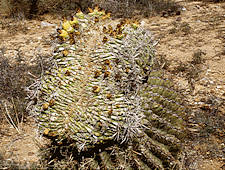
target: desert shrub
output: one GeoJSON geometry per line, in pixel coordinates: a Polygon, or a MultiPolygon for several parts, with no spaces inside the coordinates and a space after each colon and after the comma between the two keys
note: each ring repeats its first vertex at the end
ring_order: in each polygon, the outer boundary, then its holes
{"type": "Polygon", "coordinates": [[[67,1],[59,0],[30,0],[32,1],[26,0],[3,0],[1,4],[1,8],[5,10],[6,14],[12,17],[21,18],[31,18],[37,14],[42,14],[50,12],[53,13],[57,13],[63,15],[69,11],[71,13],[77,9],[82,9],[82,11],[87,12],[87,7],[93,7],[97,5],[113,13],[115,17],[129,17],[137,15],[149,16],[159,14],[166,11],[172,12],[176,13],[181,7],[172,0],[154,0],[150,1],[146,0],[92,0],[94,1],[88,0],[65,0],[67,1]]]}
{"type": "MultiPolygon", "coordinates": [[[[218,3],[225,2],[225,0],[197,0],[200,1],[207,2],[218,3]]],[[[198,1],[196,0],[189,0],[192,1],[198,1]]]]}
{"type": "Polygon", "coordinates": [[[26,61],[22,51],[21,52],[20,48],[14,50],[18,52],[16,53],[13,60],[6,56],[7,51],[12,49],[8,49],[5,47],[0,47],[0,78],[1,76],[0,83],[0,121],[2,122],[3,120],[7,121],[16,128],[18,123],[22,122],[26,119],[28,115],[26,111],[26,99],[27,93],[25,87],[27,87],[32,81],[30,73],[34,76],[39,76],[43,70],[44,70],[48,67],[46,63],[47,63],[47,56],[37,57],[33,64],[34,65],[29,65],[26,61]]]}
{"type": "Polygon", "coordinates": [[[35,14],[37,11],[36,5],[37,5],[38,0],[2,0],[1,4],[1,8],[4,8],[4,12],[9,16],[15,18],[23,19],[24,18],[31,18],[33,14],[35,14]]]}
{"type": "Polygon", "coordinates": [[[171,0],[151,0],[153,1],[145,0],[101,0],[97,1],[98,0],[94,1],[94,5],[98,5],[104,9],[108,10],[113,13],[115,17],[131,17],[137,15],[141,15],[146,17],[159,14],[166,11],[174,12],[175,13],[180,10],[180,6],[173,1],[171,0]]]}
{"type": "Polygon", "coordinates": [[[1,121],[4,118],[3,113],[9,112],[8,113],[7,118],[8,120],[11,116],[13,122],[16,122],[23,117],[24,105],[24,99],[26,95],[23,89],[26,80],[24,74],[20,74],[27,71],[27,67],[21,64],[19,64],[19,60],[16,65],[10,63],[10,62],[4,55],[4,50],[2,47],[1,52],[2,54],[0,60],[0,78],[1,76],[0,83],[0,97],[1,101],[0,106],[0,113],[1,111],[0,117],[1,121]]]}
{"type": "Polygon", "coordinates": [[[66,10],[75,10],[79,8],[83,9],[89,7],[87,6],[92,6],[90,0],[65,0],[67,1],[59,0],[2,0],[1,4],[0,5],[1,9],[1,13],[5,13],[8,16],[21,19],[26,18],[30,19],[37,14],[43,14],[49,12],[54,12],[64,14],[65,9],[66,10]]]}

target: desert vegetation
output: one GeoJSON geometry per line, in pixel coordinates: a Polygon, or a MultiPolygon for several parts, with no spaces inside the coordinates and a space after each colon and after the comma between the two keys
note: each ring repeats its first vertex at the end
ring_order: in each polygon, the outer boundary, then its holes
{"type": "MultiPolygon", "coordinates": [[[[118,157],[123,157],[126,161],[117,165],[122,169],[126,169],[123,165],[132,168],[156,168],[161,169],[165,167],[172,169],[223,169],[224,153],[224,93],[225,70],[218,64],[224,63],[224,32],[222,22],[225,18],[222,12],[225,7],[224,1],[178,1],[156,0],[151,1],[145,0],[96,0],[92,1],[86,0],[82,1],[76,0],[61,1],[47,0],[34,0],[30,1],[22,0],[2,0],[0,6],[1,19],[0,24],[1,41],[0,46],[0,114],[0,139],[1,143],[0,158],[0,169],[64,169],[69,168],[86,169],[91,168],[95,169],[105,167],[113,169],[117,162],[118,157]],[[56,44],[62,43],[57,31],[63,18],[69,19],[81,10],[85,15],[89,13],[88,7],[94,9],[98,4],[100,12],[103,8],[107,13],[111,13],[112,24],[127,19],[137,22],[151,33],[154,38],[155,58],[155,67],[164,73],[164,79],[169,79],[174,85],[174,89],[183,97],[182,104],[185,109],[185,114],[182,118],[187,134],[182,139],[182,145],[177,145],[171,149],[172,156],[157,148],[158,144],[150,144],[153,154],[162,159],[162,164],[157,160],[148,160],[147,152],[142,153],[137,140],[130,150],[125,144],[113,146],[110,141],[103,144],[106,149],[100,153],[101,144],[88,152],[79,152],[69,140],[56,141],[45,128],[39,133],[35,115],[30,113],[30,107],[38,103],[37,97],[39,92],[40,80],[57,67],[52,54],[64,55],[56,48],[56,44]],[[168,160],[174,158],[179,162],[169,165],[168,160]],[[211,9],[207,16],[203,16],[207,8],[211,9]],[[208,39],[207,34],[212,35],[213,39],[208,39]],[[26,140],[23,147],[20,142],[26,140]],[[53,25],[45,26],[46,22],[53,25]],[[21,157],[25,157],[22,161],[21,157]],[[132,160],[136,161],[132,164],[132,160]]],[[[168,140],[159,135],[156,141],[168,144],[168,140]]],[[[161,74],[156,73],[151,76],[161,79],[161,74]]],[[[151,119],[152,125],[156,125],[158,120],[151,119]]],[[[150,131],[151,135],[156,132],[150,131]]],[[[153,80],[148,81],[154,84],[153,80]]]]}

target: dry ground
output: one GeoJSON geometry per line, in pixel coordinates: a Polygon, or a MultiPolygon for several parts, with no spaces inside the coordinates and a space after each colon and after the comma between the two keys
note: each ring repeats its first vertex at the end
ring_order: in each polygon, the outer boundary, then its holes
{"type": "MultiPolygon", "coordinates": [[[[197,170],[219,170],[225,169],[224,163],[225,159],[225,103],[225,3],[215,3],[193,2],[182,1],[178,3],[184,7],[180,15],[170,16],[158,16],[141,19],[144,26],[152,31],[156,40],[159,40],[157,48],[157,54],[158,60],[163,64],[163,68],[168,73],[168,77],[172,78],[178,85],[180,90],[185,96],[189,110],[187,117],[187,123],[189,134],[184,145],[185,149],[183,157],[183,167],[188,169],[197,170]]],[[[10,80],[1,77],[0,92],[0,100],[1,114],[15,110],[20,111],[18,105],[10,106],[10,102],[17,94],[12,90],[14,81],[26,80],[29,84],[30,73],[34,75],[41,70],[40,62],[43,58],[47,59],[51,54],[53,49],[51,35],[56,31],[54,26],[42,27],[41,22],[43,21],[58,25],[61,17],[55,15],[45,14],[35,20],[22,20],[2,19],[0,25],[0,48],[1,66],[5,65],[4,70],[5,74],[0,74],[3,75],[11,74],[12,68],[23,68],[23,73],[18,72],[16,77],[11,76],[10,80]],[[7,90],[13,92],[8,95],[7,90]]],[[[25,119],[23,123],[18,124],[18,129],[13,128],[5,120],[0,126],[0,159],[9,160],[17,162],[37,162],[39,145],[43,145],[46,141],[37,135],[36,127],[31,115],[27,117],[24,112],[25,119]]],[[[19,101],[21,96],[17,96],[19,101]]]]}

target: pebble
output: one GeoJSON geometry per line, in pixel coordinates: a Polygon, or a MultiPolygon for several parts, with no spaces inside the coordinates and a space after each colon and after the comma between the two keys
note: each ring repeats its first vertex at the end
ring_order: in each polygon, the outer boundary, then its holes
{"type": "Polygon", "coordinates": [[[216,88],[220,89],[224,88],[223,87],[219,85],[220,86],[216,86],[216,88]]]}
{"type": "Polygon", "coordinates": [[[195,8],[200,9],[200,6],[198,5],[195,6],[197,7],[195,8]]]}
{"type": "Polygon", "coordinates": [[[62,47],[61,47],[57,50],[62,51],[66,48],[62,47]]]}
{"type": "Polygon", "coordinates": [[[186,11],[186,8],[184,7],[180,9],[183,11],[186,11]]]}
{"type": "Polygon", "coordinates": [[[53,26],[56,27],[58,25],[54,24],[53,24],[43,21],[41,23],[41,28],[45,27],[49,27],[53,26]]]}

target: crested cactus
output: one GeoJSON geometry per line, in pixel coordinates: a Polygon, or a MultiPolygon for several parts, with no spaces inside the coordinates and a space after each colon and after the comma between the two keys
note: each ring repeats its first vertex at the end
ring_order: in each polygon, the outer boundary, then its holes
{"type": "Polygon", "coordinates": [[[38,90],[38,99],[32,110],[36,117],[39,127],[41,133],[52,138],[59,144],[66,140],[73,144],[80,156],[79,161],[79,169],[152,169],[163,169],[176,167],[181,141],[184,129],[182,119],[184,113],[180,102],[180,98],[173,89],[173,85],[169,80],[164,79],[161,72],[153,69],[154,63],[154,41],[150,32],[142,28],[137,21],[124,20],[116,25],[110,18],[110,14],[100,10],[96,6],[95,10],[89,9],[90,13],[86,15],[80,11],[70,20],[64,19],[61,28],[58,29],[58,37],[60,42],[57,46],[53,55],[55,66],[45,73],[40,82],[41,86],[38,90]],[[85,153],[98,148],[94,154],[88,156],[85,153]]]}

